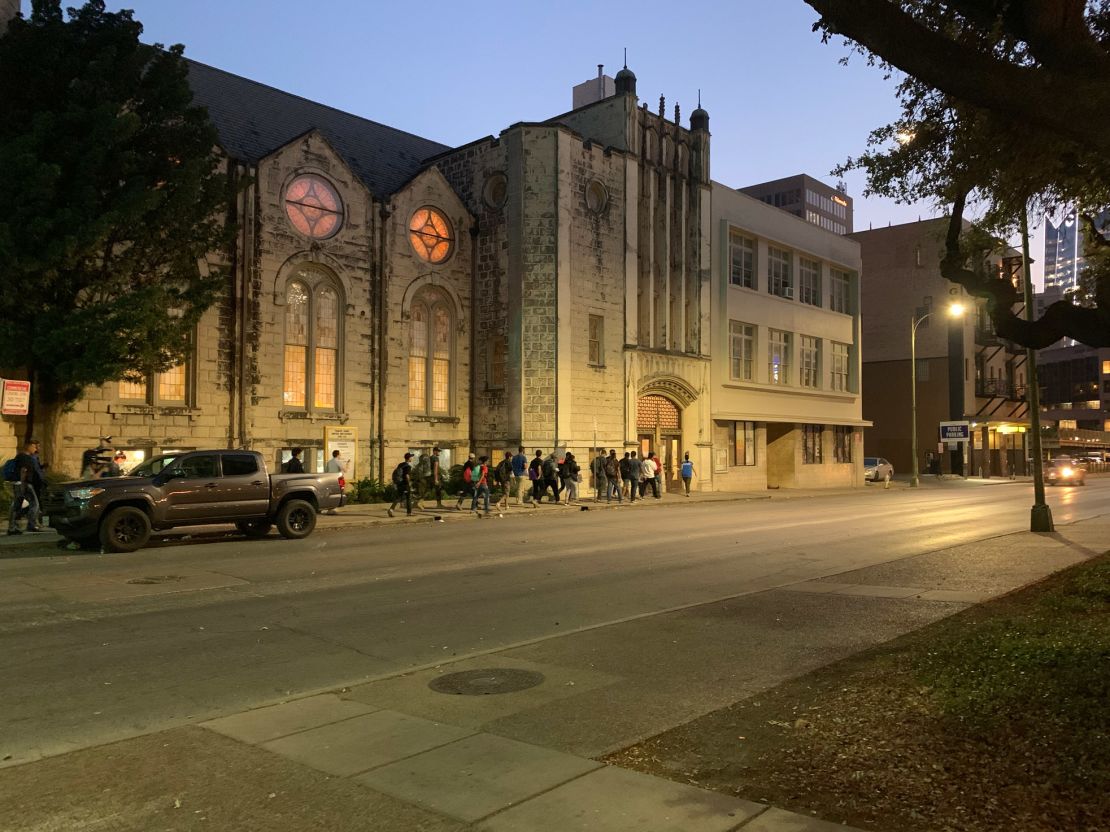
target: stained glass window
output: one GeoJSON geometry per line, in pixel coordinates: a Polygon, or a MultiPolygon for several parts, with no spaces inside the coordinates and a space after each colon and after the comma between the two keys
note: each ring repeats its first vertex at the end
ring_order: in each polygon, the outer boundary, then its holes
{"type": "Polygon", "coordinates": [[[301,407],[305,406],[307,373],[306,366],[306,352],[308,333],[308,293],[305,284],[294,282],[289,285],[286,300],[285,324],[284,373],[283,400],[287,406],[301,407]]]}
{"type": "Polygon", "coordinates": [[[409,386],[409,412],[424,414],[449,415],[452,411],[452,399],[451,369],[453,357],[452,314],[447,300],[440,293],[429,290],[420,294],[411,308],[410,317],[408,370],[409,386]]]}
{"type": "Polygon", "coordinates": [[[326,180],[319,176],[308,174],[296,177],[286,190],[285,203],[287,217],[298,232],[315,239],[325,239],[334,235],[340,228],[343,218],[343,208],[337,192],[326,180]]]}
{"type": "Polygon", "coordinates": [[[447,413],[449,409],[450,375],[450,316],[446,309],[438,304],[434,312],[434,345],[433,362],[432,411],[436,413],[447,413]]]}
{"type": "Polygon", "coordinates": [[[426,395],[428,326],[427,325],[427,311],[423,304],[415,304],[412,310],[410,322],[409,377],[409,409],[413,412],[425,412],[427,408],[426,395]]]}
{"type": "Polygon", "coordinates": [[[314,404],[317,409],[334,409],[336,405],[336,372],[338,341],[338,321],[339,317],[338,296],[335,290],[329,286],[324,286],[318,290],[316,298],[315,321],[316,325],[315,334],[314,404]]]}
{"type": "Polygon", "coordinates": [[[409,226],[409,238],[414,250],[421,259],[433,264],[438,264],[447,260],[453,250],[453,237],[450,225],[446,217],[435,208],[426,207],[418,210],[412,216],[409,226]]]}

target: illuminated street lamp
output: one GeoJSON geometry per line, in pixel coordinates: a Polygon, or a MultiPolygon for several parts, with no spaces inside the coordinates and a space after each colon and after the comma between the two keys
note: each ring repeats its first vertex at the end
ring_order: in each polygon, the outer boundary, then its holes
{"type": "MultiPolygon", "coordinates": [[[[918,444],[917,435],[916,375],[916,333],[919,325],[934,313],[928,312],[919,318],[911,315],[911,458],[912,462],[910,487],[915,487],[919,485],[918,444]]],[[[960,302],[954,302],[947,307],[947,314],[949,318],[961,318],[965,312],[965,307],[960,302]]]]}

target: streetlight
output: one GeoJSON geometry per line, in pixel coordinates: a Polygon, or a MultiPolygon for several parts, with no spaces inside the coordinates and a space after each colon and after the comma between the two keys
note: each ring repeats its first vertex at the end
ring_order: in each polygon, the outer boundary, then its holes
{"type": "MultiPolygon", "coordinates": [[[[928,312],[919,318],[911,315],[911,455],[912,462],[910,487],[919,487],[919,477],[917,425],[916,384],[916,333],[919,325],[934,313],[928,312]]],[[[953,302],[947,308],[947,313],[950,318],[962,318],[966,308],[960,302],[953,302]]]]}

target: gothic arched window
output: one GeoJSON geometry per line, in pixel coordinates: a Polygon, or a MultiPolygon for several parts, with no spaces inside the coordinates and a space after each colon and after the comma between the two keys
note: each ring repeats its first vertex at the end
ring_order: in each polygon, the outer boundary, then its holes
{"type": "Polygon", "coordinates": [[[453,408],[453,383],[452,368],[454,356],[453,317],[452,305],[440,292],[425,290],[414,300],[410,310],[408,377],[409,412],[430,415],[451,415],[453,408]]]}
{"type": "Polygon", "coordinates": [[[340,405],[341,359],[342,305],[340,292],[331,276],[319,268],[305,266],[298,269],[286,285],[285,298],[283,403],[286,407],[328,411],[337,410],[340,405]]]}

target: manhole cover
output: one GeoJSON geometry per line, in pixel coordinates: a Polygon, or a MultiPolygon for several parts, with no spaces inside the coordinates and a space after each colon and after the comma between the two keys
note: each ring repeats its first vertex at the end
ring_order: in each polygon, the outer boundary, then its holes
{"type": "Polygon", "coordinates": [[[170,583],[185,580],[182,576],[167,575],[165,576],[151,576],[128,579],[126,583],[131,584],[148,585],[170,583]]]}
{"type": "Polygon", "coordinates": [[[462,695],[489,695],[509,693],[524,690],[541,684],[545,679],[543,674],[533,671],[505,668],[490,668],[452,673],[436,678],[427,685],[432,690],[440,693],[462,695]]]}

